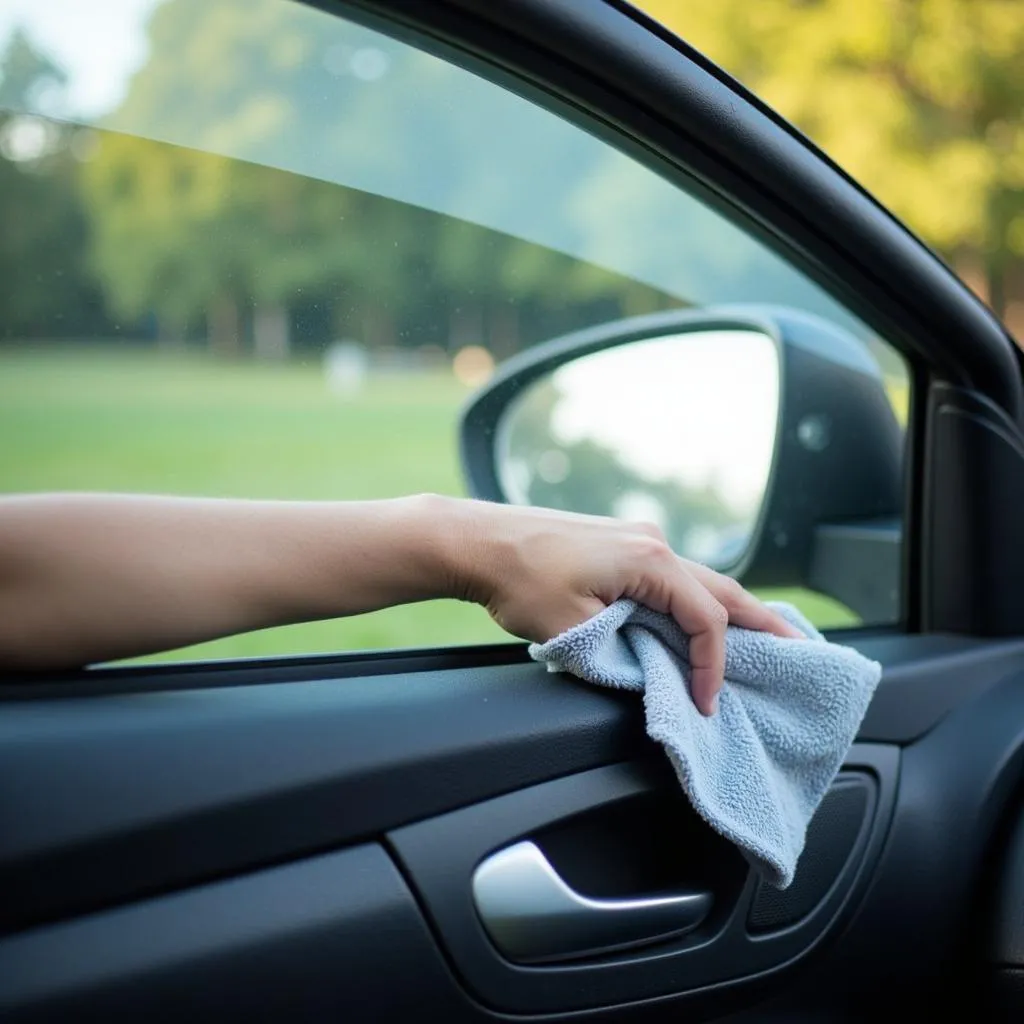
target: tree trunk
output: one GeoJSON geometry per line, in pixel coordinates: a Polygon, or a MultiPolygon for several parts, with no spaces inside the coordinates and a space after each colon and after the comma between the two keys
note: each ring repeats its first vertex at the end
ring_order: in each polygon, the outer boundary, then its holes
{"type": "Polygon", "coordinates": [[[1012,259],[1004,274],[1004,294],[1005,306],[1003,315],[1005,324],[1019,346],[1024,349],[1024,260],[1012,259]]]}
{"type": "Polygon", "coordinates": [[[159,350],[169,352],[179,352],[185,349],[186,345],[185,337],[186,333],[185,327],[178,318],[162,317],[157,317],[157,346],[159,350]]]}
{"type": "Polygon", "coordinates": [[[378,302],[371,300],[363,307],[362,325],[363,343],[370,350],[386,350],[393,349],[396,343],[396,333],[393,319],[390,315],[378,302]]]}
{"type": "Polygon", "coordinates": [[[482,345],[484,341],[484,321],[483,312],[480,306],[476,304],[468,304],[451,309],[448,345],[449,352],[455,352],[468,345],[482,345]]]}
{"type": "Polygon", "coordinates": [[[259,307],[255,310],[253,321],[253,343],[255,356],[260,359],[281,361],[287,359],[290,351],[290,325],[287,307],[276,304],[259,307]]]}
{"type": "Polygon", "coordinates": [[[975,250],[958,252],[950,261],[955,272],[974,294],[984,302],[989,303],[989,287],[985,263],[979,253],[975,250]]]}
{"type": "Polygon", "coordinates": [[[240,333],[240,325],[238,305],[230,295],[221,294],[210,305],[207,318],[208,344],[211,352],[220,357],[230,358],[240,356],[242,348],[240,333]]]}
{"type": "Polygon", "coordinates": [[[519,330],[519,307],[510,301],[496,302],[492,308],[489,335],[489,346],[491,353],[497,361],[505,360],[518,352],[520,347],[519,330]]]}
{"type": "Polygon", "coordinates": [[[1006,270],[1001,260],[993,259],[988,262],[986,269],[986,277],[988,296],[988,302],[991,308],[1001,319],[1004,315],[1006,308],[1006,293],[1005,284],[1006,270]]]}
{"type": "Polygon", "coordinates": [[[351,295],[343,292],[332,304],[331,319],[333,333],[331,341],[346,340],[352,338],[355,309],[351,295]]]}

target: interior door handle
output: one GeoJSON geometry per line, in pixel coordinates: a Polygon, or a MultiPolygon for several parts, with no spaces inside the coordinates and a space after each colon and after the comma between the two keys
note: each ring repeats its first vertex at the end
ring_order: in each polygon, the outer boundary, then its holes
{"type": "Polygon", "coordinates": [[[564,960],[642,944],[683,934],[697,927],[708,915],[713,901],[710,893],[702,892],[629,899],[592,899],[576,892],[564,882],[542,852],[532,841],[522,841],[491,855],[476,868],[472,878],[472,894],[479,915],[494,945],[510,960],[525,963],[564,960]]]}

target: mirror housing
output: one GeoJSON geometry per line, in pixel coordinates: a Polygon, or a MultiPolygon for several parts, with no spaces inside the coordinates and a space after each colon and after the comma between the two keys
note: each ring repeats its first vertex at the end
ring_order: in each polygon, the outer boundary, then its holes
{"type": "Polygon", "coordinates": [[[841,328],[812,315],[780,307],[734,306],[665,312],[608,323],[533,347],[502,364],[490,382],[470,399],[460,421],[460,456],[468,490],[476,498],[507,503],[496,463],[496,441],[503,418],[515,398],[536,381],[582,356],[663,336],[714,330],[754,330],[769,336],[776,345],[779,361],[779,414],[774,453],[763,504],[749,544],[741,559],[727,570],[748,587],[802,586],[827,594],[854,610],[866,623],[890,623],[898,618],[899,604],[901,520],[903,497],[903,435],[886,394],[881,372],[865,345],[841,328]]]}

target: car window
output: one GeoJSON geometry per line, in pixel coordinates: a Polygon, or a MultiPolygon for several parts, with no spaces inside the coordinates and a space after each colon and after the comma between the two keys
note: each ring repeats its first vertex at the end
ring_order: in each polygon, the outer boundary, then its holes
{"type": "MultiPolygon", "coordinates": [[[[589,130],[480,75],[333,13],[285,0],[125,0],[96,6],[69,0],[9,0],[0,7],[0,480],[0,491],[87,489],[273,498],[354,499],[424,491],[464,494],[455,438],[459,410],[498,362],[554,336],[635,314],[739,302],[780,304],[827,319],[856,337],[879,366],[898,417],[905,417],[908,375],[900,357],[840,303],[738,224],[589,130]]],[[[393,609],[349,621],[309,624],[224,640],[162,657],[193,658],[447,644],[500,639],[505,635],[477,608],[446,602],[393,609]]],[[[787,591],[819,625],[853,624],[857,616],[821,594],[787,591]]]]}

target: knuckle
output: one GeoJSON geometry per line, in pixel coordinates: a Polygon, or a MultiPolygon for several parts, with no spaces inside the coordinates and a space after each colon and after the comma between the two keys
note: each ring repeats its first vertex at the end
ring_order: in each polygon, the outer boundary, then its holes
{"type": "Polygon", "coordinates": [[[706,621],[708,628],[717,631],[723,631],[728,623],[729,619],[729,613],[725,606],[718,600],[711,598],[707,603],[703,611],[703,615],[706,621]]]}
{"type": "Polygon", "coordinates": [[[662,567],[668,564],[670,560],[674,560],[674,556],[666,541],[662,538],[646,535],[638,540],[637,547],[637,555],[646,563],[658,567],[662,567]]]}
{"type": "Polygon", "coordinates": [[[633,530],[663,543],[665,542],[665,537],[661,528],[655,523],[647,521],[640,521],[629,524],[633,530]]]}
{"type": "Polygon", "coordinates": [[[733,578],[726,576],[720,576],[717,582],[717,597],[720,603],[728,607],[734,607],[745,604],[750,600],[750,596],[743,586],[733,578]]]}

